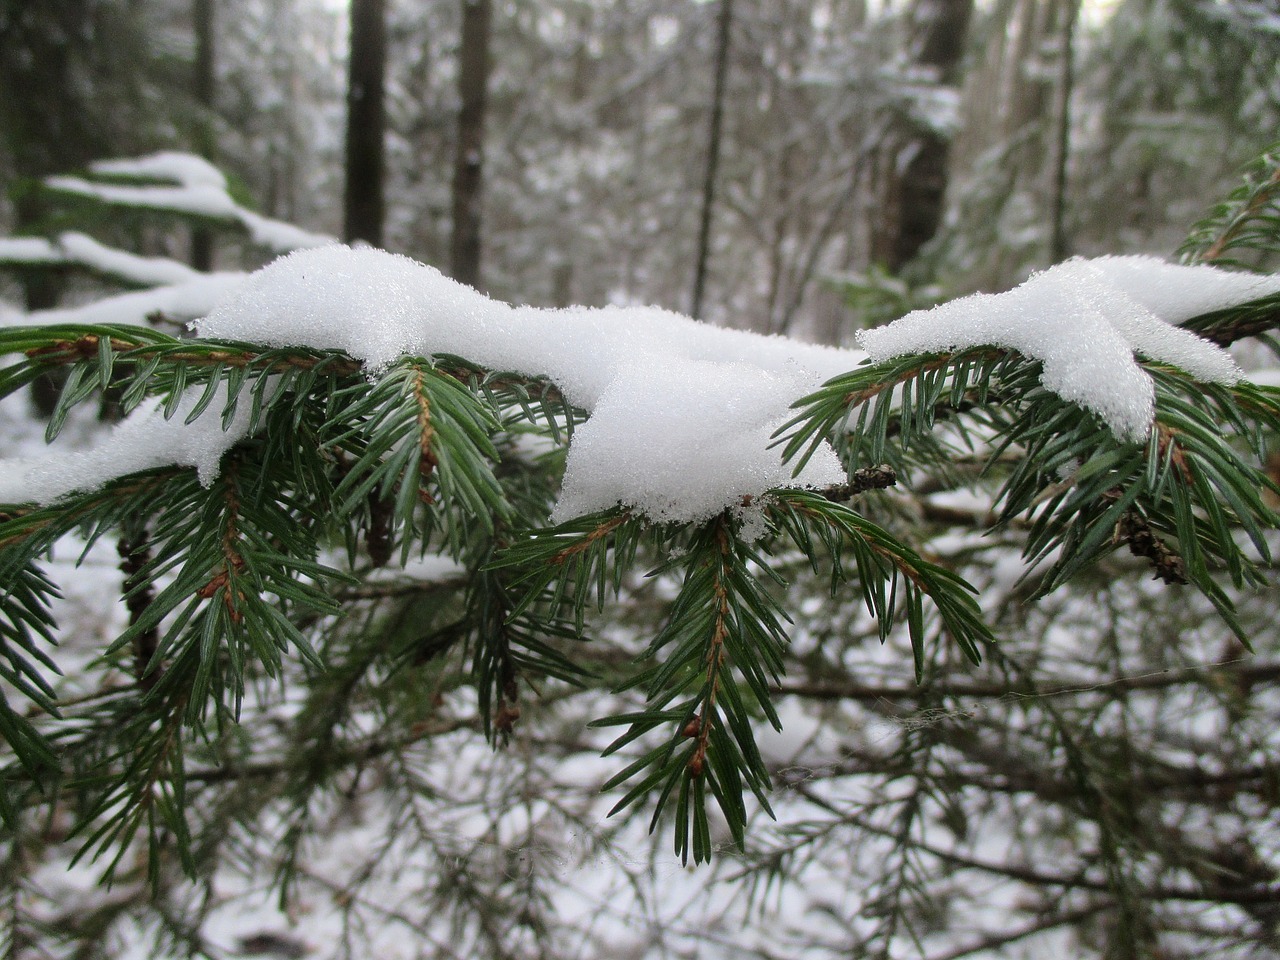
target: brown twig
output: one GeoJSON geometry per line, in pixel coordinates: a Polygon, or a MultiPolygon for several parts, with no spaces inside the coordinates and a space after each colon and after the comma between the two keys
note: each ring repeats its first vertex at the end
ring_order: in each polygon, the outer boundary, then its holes
{"type": "MultiPolygon", "coordinates": [[[[142,577],[142,572],[151,559],[149,537],[144,523],[139,522],[135,535],[122,534],[117,545],[121,571],[124,575],[122,589],[131,627],[137,626],[155,600],[154,587],[142,577]]],[[[133,676],[144,692],[153,689],[163,673],[161,665],[150,669],[159,645],[159,632],[157,623],[136,634],[133,640],[133,676]]]]}
{"type": "Polygon", "coordinates": [[[871,490],[888,488],[896,485],[897,479],[896,472],[886,464],[861,468],[851,474],[847,483],[826,488],[821,491],[822,495],[832,501],[845,501],[871,490]]]}

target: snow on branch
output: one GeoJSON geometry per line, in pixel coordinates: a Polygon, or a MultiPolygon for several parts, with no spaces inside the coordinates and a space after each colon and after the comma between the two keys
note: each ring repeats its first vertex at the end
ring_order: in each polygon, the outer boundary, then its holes
{"type": "MultiPolygon", "coordinates": [[[[553,518],[558,521],[623,504],[662,522],[697,522],[782,486],[827,487],[847,479],[835,451],[823,441],[797,477],[772,440],[798,398],[865,361],[862,353],[714,327],[658,308],[540,309],[499,303],[408,258],[373,249],[332,245],[285,256],[249,277],[227,276],[225,298],[196,325],[201,337],[346,352],[376,377],[404,356],[456,355],[491,370],[549,377],[571,403],[591,415],[573,434],[563,487],[553,518]]],[[[1231,382],[1240,375],[1227,353],[1170,323],[1280,290],[1280,279],[1237,275],[1207,267],[1175,267],[1147,257],[1071,260],[1002,295],[974,295],[862,335],[873,360],[990,343],[1042,361],[1045,387],[1103,417],[1120,439],[1146,436],[1153,416],[1153,387],[1133,354],[1175,364],[1202,381],[1231,382]]],[[[183,450],[181,463],[199,463],[203,480],[211,478],[219,457],[241,436],[195,423],[191,441],[175,438],[179,418],[153,430],[128,421],[107,443],[118,456],[94,460],[94,470],[70,477],[27,465],[4,490],[5,500],[48,502],[72,490],[92,488],[147,463],[158,466],[168,448],[183,450]]],[[[164,311],[206,313],[212,291],[186,284],[147,293],[191,298],[164,311]]],[[[74,322],[121,322],[125,296],[95,305],[104,315],[77,314],[74,322]]],[[[139,413],[155,426],[155,413],[139,413]]]]}
{"type": "Polygon", "coordinates": [[[1147,256],[1118,256],[1085,260],[1076,258],[1036,274],[1020,286],[1003,294],[975,294],[926,310],[915,311],[885,327],[860,333],[859,340],[875,362],[916,354],[946,352],[987,345],[1010,349],[1042,362],[1041,384],[1047,389],[1103,418],[1119,440],[1141,441],[1148,435],[1154,415],[1154,385],[1133,354],[1176,366],[1201,381],[1231,385],[1242,375],[1232,358],[1222,348],[1172,324],[1280,292],[1280,277],[1232,273],[1208,266],[1177,266],[1147,256]]]}
{"type": "Polygon", "coordinates": [[[174,152],[163,152],[138,158],[99,161],[91,165],[91,171],[100,176],[132,181],[127,183],[102,181],[70,176],[57,176],[46,179],[45,184],[49,189],[124,207],[150,209],[188,215],[237,224],[247,230],[253,241],[278,253],[333,244],[333,237],[304,230],[291,224],[262,216],[240,205],[230,195],[224,175],[206,161],[193,155],[174,152]]]}
{"type": "Polygon", "coordinates": [[[120,294],[77,306],[36,311],[29,314],[12,314],[1,326],[66,324],[87,325],[147,325],[157,316],[176,323],[185,323],[205,315],[217,304],[245,283],[248,274],[231,271],[206,274],[196,273],[189,280],[149,289],[120,294]]]}
{"type": "Polygon", "coordinates": [[[130,287],[149,287],[188,282],[201,276],[200,272],[178,261],[163,257],[145,257],[102,244],[88,235],[77,232],[65,232],[54,241],[39,237],[0,238],[0,266],[19,267],[77,266],[130,287]]]}
{"type": "Polygon", "coordinates": [[[624,503],[660,521],[702,520],[778,485],[825,486],[845,479],[840,463],[830,446],[796,479],[771,444],[772,433],[786,420],[791,403],[829,378],[861,362],[861,353],[719,328],[658,308],[543,309],[511,306],[491,299],[427,266],[379,250],[330,247],[285,257],[251,278],[243,289],[197,325],[201,336],[345,351],[376,373],[404,355],[454,354],[490,369],[551,378],[572,405],[588,410],[591,419],[575,431],[556,519],[564,519],[624,503]]]}

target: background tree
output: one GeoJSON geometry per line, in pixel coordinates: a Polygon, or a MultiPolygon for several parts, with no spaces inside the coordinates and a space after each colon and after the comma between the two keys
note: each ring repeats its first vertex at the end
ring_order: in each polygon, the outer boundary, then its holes
{"type": "Polygon", "coordinates": [[[351,11],[351,34],[348,73],[345,212],[343,236],[347,240],[362,240],[374,246],[382,245],[384,217],[384,172],[386,37],[386,14],[383,0],[353,0],[351,11]]]}
{"type": "Polygon", "coordinates": [[[492,12],[491,0],[463,0],[458,75],[460,105],[453,172],[452,199],[453,212],[450,272],[455,279],[471,286],[480,287],[482,200],[486,111],[490,66],[490,43],[492,12]]]}
{"type": "Polygon", "coordinates": [[[972,0],[920,0],[912,6],[909,21],[909,60],[922,72],[921,81],[934,85],[933,102],[922,101],[917,115],[906,117],[907,132],[893,131],[882,162],[884,183],[880,206],[881,216],[873,243],[873,257],[893,274],[901,271],[936,233],[943,217],[953,106],[950,98],[957,95],[969,21],[974,13],[972,0]]]}
{"type": "MultiPolygon", "coordinates": [[[[216,161],[216,134],[214,128],[216,77],[216,55],[215,42],[216,21],[214,0],[192,0],[192,15],[195,49],[192,89],[196,108],[205,114],[198,120],[194,151],[209,161],[216,161]]],[[[213,235],[208,231],[197,229],[191,235],[191,262],[195,269],[209,271],[213,265],[213,235]]]]}

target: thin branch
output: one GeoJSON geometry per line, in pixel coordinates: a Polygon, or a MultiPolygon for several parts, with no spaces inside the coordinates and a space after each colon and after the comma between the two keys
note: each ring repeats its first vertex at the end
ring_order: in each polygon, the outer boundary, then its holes
{"type": "Polygon", "coordinates": [[[991,934],[976,943],[964,947],[960,947],[934,957],[929,960],[955,960],[1003,947],[1046,931],[1059,927],[1077,924],[1101,912],[1111,909],[1114,905],[1108,901],[1104,901],[1086,906],[1069,912],[1052,914],[1015,930],[991,934]]]}
{"type": "Polygon", "coordinates": [[[1253,662],[1241,660],[1224,663],[1190,667],[1179,670],[1161,670],[1147,674],[1096,681],[1083,679],[1067,681],[1033,691],[1029,686],[1005,683],[962,682],[927,684],[916,687],[884,685],[789,682],[774,687],[774,693],[831,701],[915,700],[940,697],[995,699],[1044,698],[1105,691],[1129,691],[1152,690],[1207,682],[1216,677],[1252,684],[1280,682],[1280,662],[1253,662]]]}
{"type": "MultiPolygon", "coordinates": [[[[916,850],[962,869],[969,869],[1004,877],[1037,887],[1053,887],[1111,893],[1113,884],[1081,874],[1061,875],[1031,867],[990,862],[917,841],[913,846],[916,850]]],[[[1144,900],[1226,903],[1242,906],[1253,904],[1280,904],[1280,885],[1263,884],[1235,887],[1223,885],[1213,890],[1195,889],[1182,887],[1152,886],[1135,891],[1144,900]]],[[[796,787],[797,792],[811,802],[861,830],[892,839],[898,838],[896,832],[869,822],[859,816],[842,811],[834,804],[801,785],[796,787]]]]}

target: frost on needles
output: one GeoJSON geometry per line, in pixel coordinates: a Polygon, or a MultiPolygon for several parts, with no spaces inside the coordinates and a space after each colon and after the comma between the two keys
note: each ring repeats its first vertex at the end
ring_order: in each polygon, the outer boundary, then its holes
{"type": "MultiPolygon", "coordinates": [[[[846,475],[833,449],[824,441],[796,476],[772,439],[798,399],[865,360],[863,353],[715,327],[653,307],[539,309],[497,302],[421,263],[380,250],[333,245],[294,252],[233,285],[219,305],[196,325],[201,337],[342,351],[361,361],[374,379],[402,356],[456,355],[491,370],[546,377],[590,417],[573,435],[556,521],[623,504],[661,522],[697,522],[779,486],[822,487],[842,483],[846,475]]],[[[1231,384],[1240,373],[1225,351],[1172,324],[1192,316],[1280,291],[1280,278],[1228,273],[1208,266],[1181,267],[1144,256],[1070,261],[1038,274],[1007,294],[976,294],[860,335],[873,361],[986,344],[1012,349],[1043,362],[1042,385],[1100,416],[1122,441],[1145,438],[1153,418],[1153,386],[1133,354],[1176,365],[1200,380],[1231,384]]],[[[171,463],[198,465],[204,481],[214,477],[219,457],[244,435],[242,424],[216,430],[217,417],[205,416],[188,425],[140,410],[94,452],[6,466],[3,500],[49,502],[147,466],[171,463]]]]}

